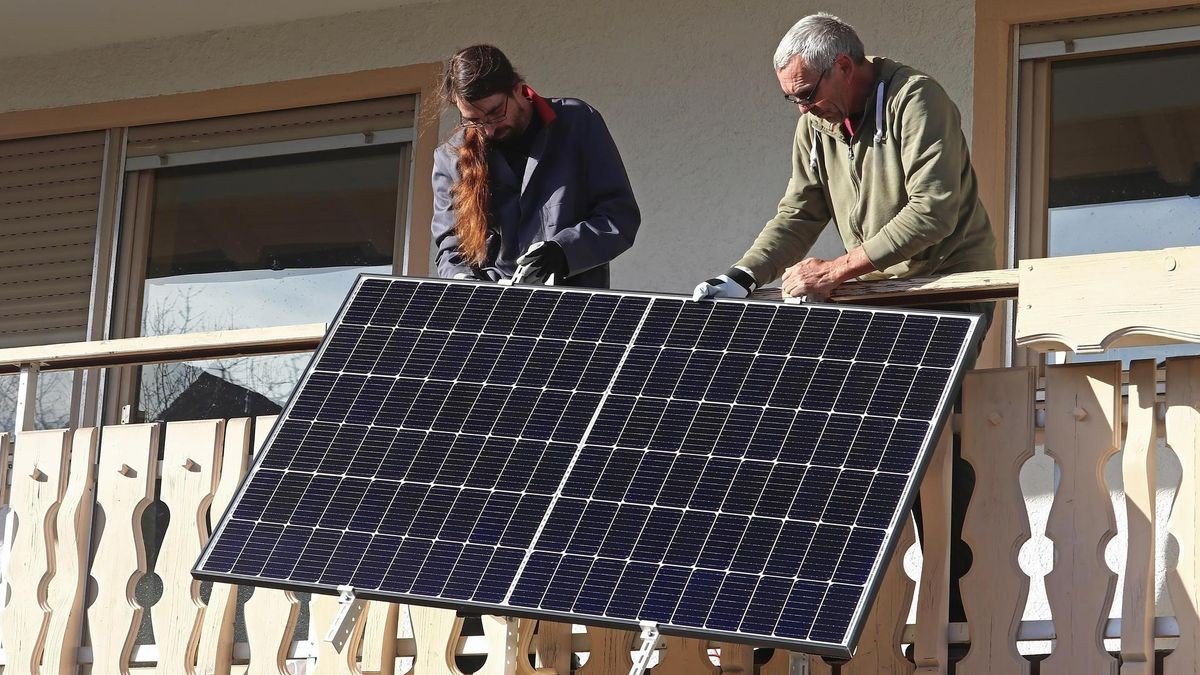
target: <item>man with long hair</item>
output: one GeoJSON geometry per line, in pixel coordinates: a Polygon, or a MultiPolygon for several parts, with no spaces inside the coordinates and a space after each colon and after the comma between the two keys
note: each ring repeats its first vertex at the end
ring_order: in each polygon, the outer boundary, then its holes
{"type": "Polygon", "coordinates": [[[609,287],[609,262],[632,245],[640,222],[640,213],[618,150],[600,114],[580,99],[541,97],[527,85],[498,47],[477,44],[459,51],[446,62],[439,89],[444,104],[456,106],[461,118],[453,136],[436,150],[433,176],[434,206],[432,232],[437,248],[437,267],[440,277],[542,284],[552,277],[555,284],[601,288],[609,287]]]}

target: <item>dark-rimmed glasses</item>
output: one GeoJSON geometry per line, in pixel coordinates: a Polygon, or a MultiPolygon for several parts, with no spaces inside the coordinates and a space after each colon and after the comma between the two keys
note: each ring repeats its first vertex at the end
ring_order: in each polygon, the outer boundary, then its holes
{"type": "Polygon", "coordinates": [[[800,96],[793,94],[784,94],[784,98],[790,103],[807,107],[813,106],[815,102],[815,98],[824,75],[830,69],[825,69],[820,74],[816,83],[804,96],[800,96]]]}
{"type": "Polygon", "coordinates": [[[504,98],[501,104],[491,110],[478,119],[468,119],[460,116],[459,127],[466,129],[469,128],[480,128],[501,122],[506,116],[508,100],[513,96],[510,91],[504,98]]]}

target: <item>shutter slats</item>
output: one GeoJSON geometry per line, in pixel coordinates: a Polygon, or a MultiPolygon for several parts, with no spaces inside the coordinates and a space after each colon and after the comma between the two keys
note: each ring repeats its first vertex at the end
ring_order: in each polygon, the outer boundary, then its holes
{"type": "Polygon", "coordinates": [[[1192,6],[1150,10],[1098,17],[1085,17],[1022,25],[1019,32],[1020,44],[1025,45],[1064,40],[1068,41],[1086,38],[1161,30],[1186,26],[1200,25],[1200,8],[1192,6]]]}
{"type": "Polygon", "coordinates": [[[103,131],[88,133],[0,142],[0,348],[85,340],[89,309],[98,203],[106,135],[103,131]]]}
{"type": "Polygon", "coordinates": [[[129,128],[127,157],[133,158],[182,152],[385,130],[414,127],[415,97],[402,96],[208,119],[129,128]]]}

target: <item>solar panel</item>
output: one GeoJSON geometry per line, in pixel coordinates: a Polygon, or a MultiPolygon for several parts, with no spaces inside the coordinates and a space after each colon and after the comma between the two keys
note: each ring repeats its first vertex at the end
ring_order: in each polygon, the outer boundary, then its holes
{"type": "Polygon", "coordinates": [[[485,612],[631,627],[652,620],[665,632],[777,646],[840,657],[849,657],[943,421],[979,320],[962,314],[738,301],[696,302],[669,296],[364,276],[352,291],[193,572],[198,578],[324,592],[349,584],[361,598],[478,609],[485,612]]]}

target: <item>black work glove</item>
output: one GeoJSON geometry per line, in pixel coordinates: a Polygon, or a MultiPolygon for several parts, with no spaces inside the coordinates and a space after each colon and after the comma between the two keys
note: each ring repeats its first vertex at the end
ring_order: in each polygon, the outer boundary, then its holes
{"type": "Polygon", "coordinates": [[[565,254],[561,246],[552,240],[533,243],[526,252],[516,260],[518,266],[512,278],[512,284],[545,284],[552,274],[557,280],[563,279],[568,272],[565,254]]]}

